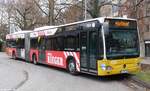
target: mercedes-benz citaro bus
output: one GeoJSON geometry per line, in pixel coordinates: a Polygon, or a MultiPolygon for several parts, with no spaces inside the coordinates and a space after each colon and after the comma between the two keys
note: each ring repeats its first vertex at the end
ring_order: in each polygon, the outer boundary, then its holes
{"type": "Polygon", "coordinates": [[[29,53],[26,53],[27,57],[30,57],[26,60],[33,62],[35,64],[39,63],[61,68],[67,69],[71,74],[81,73],[85,73],[100,76],[104,76],[111,75],[128,73],[131,74],[139,71],[140,69],[140,55],[139,36],[137,24],[137,21],[134,19],[114,17],[100,17],[98,18],[77,22],[56,26],[47,26],[34,29],[34,31],[29,33],[29,39],[27,39],[29,44],[28,46],[29,53]]]}

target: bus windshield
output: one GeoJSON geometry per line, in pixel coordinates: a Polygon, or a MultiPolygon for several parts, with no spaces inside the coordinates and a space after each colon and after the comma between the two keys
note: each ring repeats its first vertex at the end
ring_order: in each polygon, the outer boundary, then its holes
{"type": "Polygon", "coordinates": [[[138,57],[139,55],[139,45],[138,38],[138,34],[137,30],[118,30],[112,29],[112,30],[110,29],[109,33],[105,36],[106,42],[106,53],[107,59],[119,59],[123,58],[138,57]]]}

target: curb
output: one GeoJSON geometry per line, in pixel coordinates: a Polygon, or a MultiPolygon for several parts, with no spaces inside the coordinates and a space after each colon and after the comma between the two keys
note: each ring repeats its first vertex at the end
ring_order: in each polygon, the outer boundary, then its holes
{"type": "Polygon", "coordinates": [[[134,76],[130,78],[132,79],[130,80],[132,80],[137,83],[143,86],[144,87],[148,88],[149,90],[150,88],[150,84],[141,80],[134,76]]]}
{"type": "Polygon", "coordinates": [[[150,64],[141,63],[141,70],[149,70],[150,68],[150,64]]]}

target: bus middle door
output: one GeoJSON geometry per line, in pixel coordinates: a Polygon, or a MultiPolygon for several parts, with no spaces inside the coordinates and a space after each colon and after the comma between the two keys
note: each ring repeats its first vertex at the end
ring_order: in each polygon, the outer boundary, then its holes
{"type": "Polygon", "coordinates": [[[45,42],[46,38],[40,38],[39,40],[38,38],[39,44],[38,43],[39,47],[38,49],[39,51],[39,60],[37,60],[41,63],[45,63],[46,61],[45,62],[46,57],[46,53],[45,52],[46,48],[45,44],[46,40],[45,42]]]}

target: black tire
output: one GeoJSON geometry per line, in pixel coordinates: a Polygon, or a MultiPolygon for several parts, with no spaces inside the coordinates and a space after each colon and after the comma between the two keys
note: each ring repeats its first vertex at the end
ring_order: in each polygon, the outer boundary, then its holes
{"type": "Polygon", "coordinates": [[[37,65],[37,59],[35,55],[33,55],[32,58],[33,64],[37,65]]]}
{"type": "Polygon", "coordinates": [[[17,59],[15,52],[13,52],[12,55],[12,59],[16,59],[15,60],[17,59]]]}
{"type": "Polygon", "coordinates": [[[68,65],[68,69],[69,73],[73,75],[77,75],[76,66],[74,59],[70,59],[68,65]]]}

